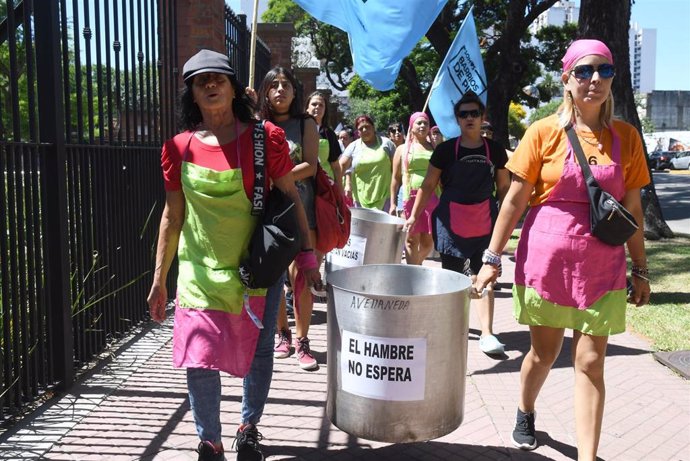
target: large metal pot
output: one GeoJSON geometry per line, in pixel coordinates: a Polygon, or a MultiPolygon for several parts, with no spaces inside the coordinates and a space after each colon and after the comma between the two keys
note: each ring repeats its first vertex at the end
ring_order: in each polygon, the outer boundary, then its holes
{"type": "Polygon", "coordinates": [[[328,386],[327,413],[332,423],[347,433],[366,439],[392,443],[430,440],[450,433],[459,426],[463,419],[467,354],[470,279],[462,274],[438,268],[396,264],[356,266],[332,272],[328,277],[328,386]]]}
{"type": "Polygon", "coordinates": [[[326,257],[325,269],[327,274],[339,269],[370,264],[401,263],[402,255],[406,234],[403,230],[404,220],[381,211],[363,208],[352,208],[351,228],[350,237],[345,247],[341,249],[333,249],[326,257]]]}

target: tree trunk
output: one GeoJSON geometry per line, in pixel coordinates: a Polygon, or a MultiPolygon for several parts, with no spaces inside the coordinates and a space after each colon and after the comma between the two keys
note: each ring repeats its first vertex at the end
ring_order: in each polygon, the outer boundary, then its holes
{"type": "Polygon", "coordinates": [[[426,95],[420,88],[418,75],[412,62],[408,58],[404,58],[400,71],[400,75],[409,87],[408,98],[408,103],[413,112],[416,111],[421,111],[426,100],[427,89],[426,95]]]}
{"type": "MultiPolygon", "coordinates": [[[[613,55],[616,68],[616,74],[612,87],[616,115],[635,126],[642,136],[641,125],[635,104],[631,81],[628,37],[631,12],[631,0],[581,0],[578,27],[578,37],[583,38],[593,38],[601,40],[608,45],[613,55]]],[[[653,181],[642,189],[642,202],[644,213],[644,219],[645,237],[651,240],[657,240],[663,237],[673,237],[673,233],[664,219],[650,169],[650,177],[653,181]]],[[[646,157],[647,152],[645,143],[643,142],[646,157]]]]}
{"type": "MultiPolygon", "coordinates": [[[[507,17],[500,32],[499,37],[489,49],[484,58],[485,62],[497,62],[496,66],[491,66],[495,71],[490,76],[491,70],[487,68],[488,89],[487,110],[491,115],[491,121],[494,131],[494,139],[505,146],[509,145],[508,119],[509,107],[512,98],[521,90],[520,84],[528,68],[526,59],[521,51],[521,40],[527,31],[530,24],[543,12],[555,4],[557,0],[511,0],[507,7],[507,17]]],[[[490,8],[490,2],[476,2],[477,7],[490,8]]]]}

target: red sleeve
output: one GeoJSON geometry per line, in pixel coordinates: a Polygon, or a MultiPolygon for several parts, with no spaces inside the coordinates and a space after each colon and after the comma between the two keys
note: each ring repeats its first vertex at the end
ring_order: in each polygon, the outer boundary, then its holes
{"type": "Polygon", "coordinates": [[[285,136],[284,130],[268,121],[265,121],[266,139],[266,149],[268,177],[273,180],[280,178],[292,170],[293,164],[289,156],[289,148],[285,136]]]}
{"type": "Polygon", "coordinates": [[[177,148],[173,139],[169,139],[164,143],[161,154],[161,164],[165,190],[168,191],[174,191],[181,190],[181,155],[177,148]]]}

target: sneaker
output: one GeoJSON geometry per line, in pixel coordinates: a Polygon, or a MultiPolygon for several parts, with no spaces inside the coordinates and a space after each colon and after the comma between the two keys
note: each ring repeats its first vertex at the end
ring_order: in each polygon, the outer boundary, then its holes
{"type": "Polygon", "coordinates": [[[198,457],[198,461],[224,461],[224,452],[222,448],[216,449],[213,444],[209,441],[201,441],[198,446],[197,451],[199,455],[198,457]]]}
{"type": "Polygon", "coordinates": [[[505,345],[501,343],[494,335],[488,335],[482,336],[479,340],[479,347],[481,351],[487,354],[503,354],[505,345]]]}
{"type": "Polygon", "coordinates": [[[535,432],[535,420],[536,416],[535,412],[524,413],[518,407],[515,427],[512,433],[511,439],[514,446],[523,450],[534,450],[537,446],[537,442],[535,432]]]}
{"type": "Polygon", "coordinates": [[[292,341],[291,334],[290,330],[280,330],[278,333],[278,342],[274,349],[274,358],[286,358],[290,356],[291,352],[291,345],[292,341]]]}
{"type": "Polygon", "coordinates": [[[240,428],[237,432],[235,441],[233,442],[233,446],[237,452],[237,461],[264,461],[265,459],[260,447],[259,443],[263,438],[262,434],[257,430],[256,426],[250,424],[240,428]]]}
{"type": "Polygon", "coordinates": [[[293,290],[289,290],[285,292],[286,310],[288,317],[294,318],[294,313],[293,294],[293,290]]]}
{"type": "Polygon", "coordinates": [[[309,340],[306,336],[302,338],[296,338],[296,342],[295,347],[297,360],[301,368],[305,370],[310,370],[314,369],[318,367],[318,363],[311,352],[309,344],[309,340]]]}

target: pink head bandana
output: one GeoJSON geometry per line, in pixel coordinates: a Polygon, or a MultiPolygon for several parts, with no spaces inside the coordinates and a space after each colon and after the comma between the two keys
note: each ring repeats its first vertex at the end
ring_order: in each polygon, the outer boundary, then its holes
{"type": "Polygon", "coordinates": [[[592,55],[599,55],[605,57],[613,65],[613,58],[610,50],[603,42],[593,39],[583,39],[574,41],[569,47],[565,55],[562,59],[563,71],[567,71],[572,69],[576,62],[585,56],[592,55]]]}
{"type": "Polygon", "coordinates": [[[408,138],[408,145],[414,138],[414,137],[412,133],[413,126],[416,120],[421,117],[425,119],[429,122],[429,118],[428,115],[424,112],[416,112],[411,115],[409,119],[408,132],[407,134],[408,138]]]}

